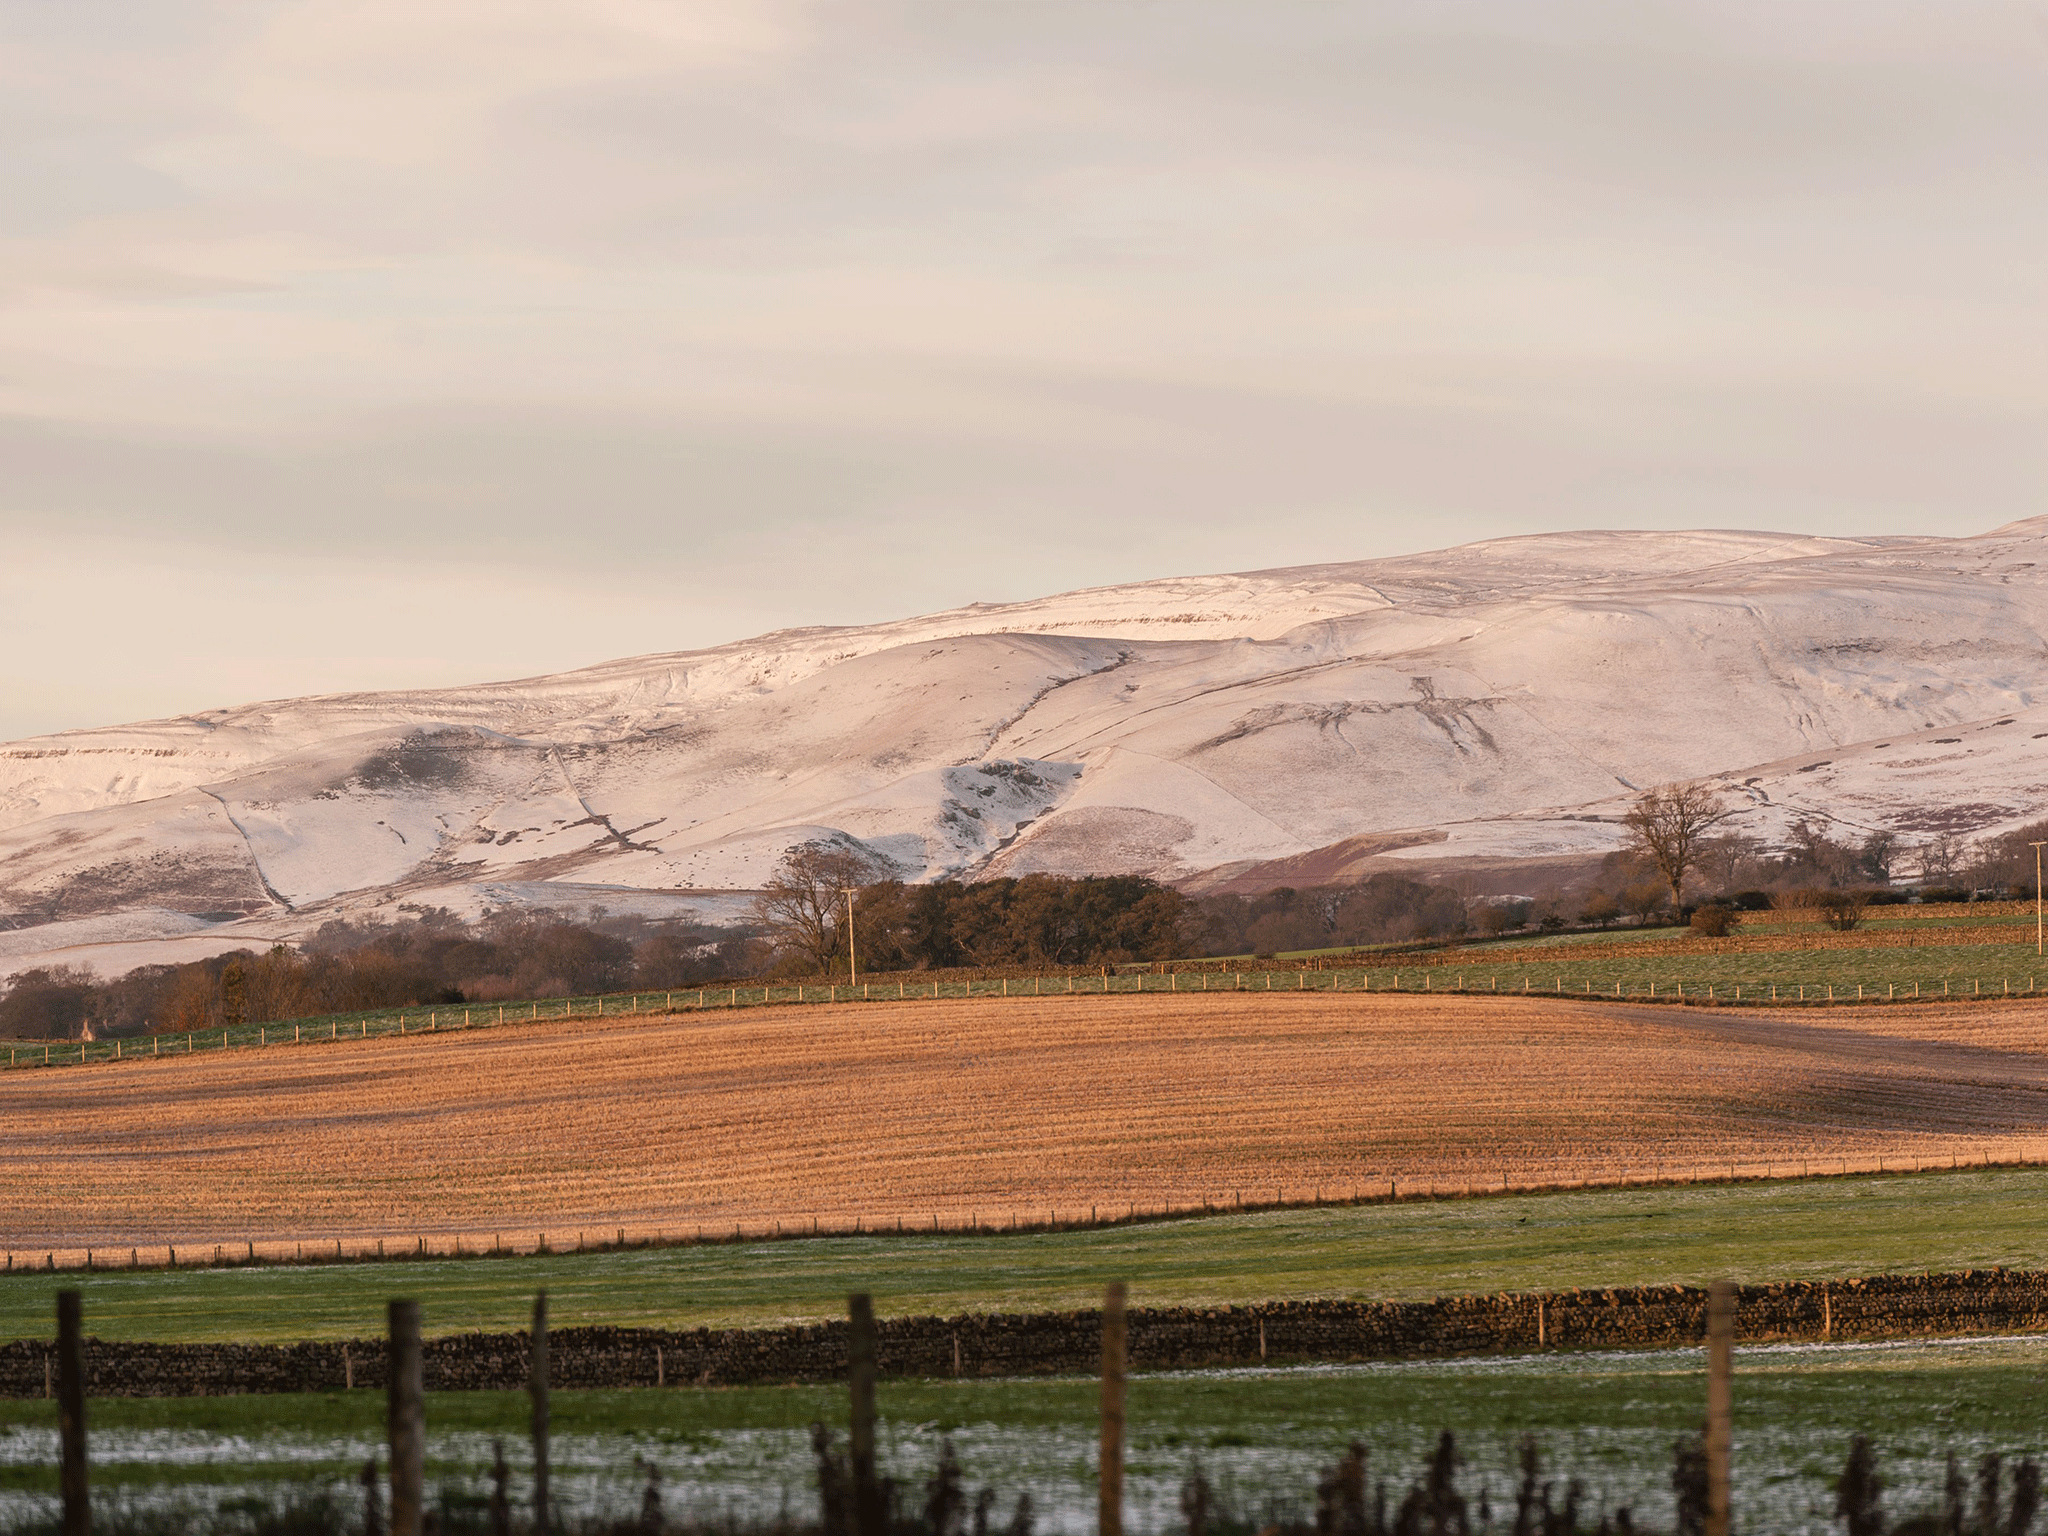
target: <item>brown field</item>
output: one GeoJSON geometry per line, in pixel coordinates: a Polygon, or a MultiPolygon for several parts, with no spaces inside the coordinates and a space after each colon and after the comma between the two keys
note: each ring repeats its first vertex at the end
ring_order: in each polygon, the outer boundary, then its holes
{"type": "Polygon", "coordinates": [[[1534,1183],[1769,1171],[1962,1157],[2048,1156],[2048,1006],[2026,1003],[1786,1014],[1561,1001],[1306,993],[812,1006],[687,1017],[542,1022],[447,1036],[328,1043],[0,1076],[1,1246],[14,1251],[261,1243],[483,1240],[666,1235],[790,1226],[1065,1219],[1173,1204],[1347,1197],[1354,1191],[1534,1183]]]}

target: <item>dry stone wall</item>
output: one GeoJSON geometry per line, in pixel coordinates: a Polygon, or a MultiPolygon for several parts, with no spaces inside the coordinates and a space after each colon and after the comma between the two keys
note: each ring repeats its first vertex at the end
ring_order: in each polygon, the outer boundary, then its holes
{"type": "MultiPolygon", "coordinates": [[[[1128,1343],[1135,1369],[1459,1356],[1550,1348],[1647,1348],[1698,1344],[1704,1333],[1706,1291],[1688,1286],[1440,1298],[1423,1302],[1302,1301],[1236,1307],[1132,1309],[1128,1343]]],[[[1737,1337],[1750,1342],[1882,1338],[2048,1330],[2048,1272],[1991,1271],[1745,1286],[1738,1294],[1737,1337]]],[[[564,1328],[551,1334],[551,1381],[562,1389],[830,1381],[846,1375],[846,1325],[835,1322],[763,1329],[695,1330],[564,1328]]],[[[386,1358],[382,1340],[290,1344],[166,1344],[87,1341],[88,1395],[105,1397],[332,1391],[385,1386],[386,1358]]],[[[884,1373],[905,1376],[999,1376],[1094,1372],[1100,1363],[1099,1313],[1081,1312],[886,1319],[879,1326],[879,1365],[884,1373]]],[[[428,1390],[516,1390],[526,1385],[529,1353],[526,1333],[456,1335],[427,1341],[423,1364],[428,1390]]],[[[0,1344],[0,1397],[45,1396],[54,1350],[45,1340],[0,1344]]]]}

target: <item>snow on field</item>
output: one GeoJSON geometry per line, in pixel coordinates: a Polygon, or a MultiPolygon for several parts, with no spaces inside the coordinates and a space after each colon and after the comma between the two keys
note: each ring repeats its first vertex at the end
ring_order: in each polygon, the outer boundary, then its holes
{"type": "MultiPolygon", "coordinates": [[[[1534,1430],[1555,1500],[1577,1479],[1587,1505],[1606,1515],[1624,1506],[1647,1529],[1672,1528],[1671,1445],[1688,1423],[1675,1404],[1701,1392],[1702,1351],[1685,1349],[1193,1371],[1138,1377],[1126,1442],[1125,1513],[1130,1530],[1168,1532],[1181,1526],[1180,1490],[1198,1465],[1224,1509],[1237,1516],[1310,1513],[1316,1485],[1352,1441],[1365,1445],[1370,1479],[1385,1481],[1396,1504],[1426,1464],[1445,1421],[1461,1421],[1459,1489],[1471,1503],[1512,1510],[1528,1406],[1577,1385],[1585,1396],[1563,1420],[1534,1430]],[[1403,1393],[1434,1387],[1441,1417],[1405,1419],[1373,1403],[1373,1389],[1403,1393]],[[1293,1410],[1274,1418],[1269,1388],[1285,1384],[1293,1410]]],[[[1958,1398],[1971,1421],[1995,1371],[2039,1364],[2038,1338],[1984,1338],[1873,1344],[1764,1346],[1737,1350],[1739,1390],[1763,1378],[1770,1405],[1786,1401],[1785,1381],[1803,1384],[1807,1416],[1764,1413],[1745,1397],[1733,1440],[1738,1510],[1749,1528],[1816,1536],[1839,1530],[1831,1486],[1854,1428],[1874,1433],[1884,1482],[1883,1507],[1895,1522],[1940,1508],[1951,1450],[1970,1473],[1987,1451],[2017,1459],[2012,1438],[1954,1425],[1958,1398]],[[1876,1409],[1837,1423],[1843,1399],[1871,1380],[1881,1383],[1876,1409]],[[1917,1376],[1912,1400],[1901,1406],[1893,1397],[1917,1376]]],[[[632,1432],[556,1432],[550,1441],[552,1492],[572,1517],[628,1520],[639,1511],[649,1464],[660,1468],[664,1513],[700,1525],[768,1524],[816,1511],[816,1472],[807,1428],[671,1423],[671,1411],[650,1404],[647,1426],[632,1432]]],[[[1052,1536],[1083,1536],[1097,1529],[1096,1428],[1087,1422],[1087,1382],[1038,1380],[953,1383],[961,1398],[940,1421],[883,1417],[876,1447],[883,1474],[919,1491],[950,1442],[970,1498],[985,1487],[1000,1491],[992,1525],[1006,1524],[1018,1492],[1030,1494],[1035,1528],[1052,1536]],[[1019,1423],[990,1414],[1003,1392],[1016,1394],[1019,1423]]],[[[325,1491],[345,1510],[358,1507],[354,1470],[380,1450],[375,1434],[100,1428],[90,1432],[96,1503],[137,1515],[200,1515],[325,1491]]],[[[508,1490],[516,1504],[533,1496],[520,1436],[429,1426],[426,1450],[431,1487],[482,1497],[500,1437],[513,1471],[508,1490]]],[[[56,1499],[22,1485],[57,1460],[55,1427],[0,1430],[0,1467],[15,1475],[0,1497],[0,1521],[51,1519],[56,1499]]],[[[758,1413],[771,1392],[733,1394],[758,1413]]]]}
{"type": "Polygon", "coordinates": [[[1145,872],[1169,879],[1354,877],[1375,862],[1597,854],[1616,845],[1618,814],[1642,786],[1712,776],[1740,797],[1751,829],[1776,836],[1798,815],[1899,831],[1906,839],[2007,828],[2041,814],[2048,776],[2048,518],[1974,537],[1838,539],[1742,532],[1591,532],[1499,540],[1417,556],[1101,588],[860,628],[791,630],[709,650],[630,659],[561,675],[441,691],[314,696],[0,746],[0,921],[18,927],[160,909],[305,931],[332,915],[422,898],[475,908],[492,888],[597,887],[671,893],[758,888],[793,842],[828,835],[861,840],[911,879],[1037,870],[1145,872]]]}

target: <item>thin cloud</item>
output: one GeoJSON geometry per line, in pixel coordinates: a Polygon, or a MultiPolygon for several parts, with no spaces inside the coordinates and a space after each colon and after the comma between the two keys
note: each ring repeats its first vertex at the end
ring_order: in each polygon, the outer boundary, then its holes
{"type": "MultiPolygon", "coordinates": [[[[1963,532],[2041,509],[2048,116],[2036,6],[1734,3],[1139,3],[709,0],[707,4],[313,0],[178,7],[82,0],[0,17],[0,538],[147,541],[195,560],[334,561],[334,583],[365,582],[364,549],[392,564],[674,585],[672,630],[605,629],[618,646],[692,645],[775,624],[855,620],[1167,573],[1331,560],[1555,526],[1729,524],[1841,532],[1963,532]]],[[[133,708],[116,655],[84,641],[36,651],[37,726],[96,723],[133,708]]],[[[307,638],[308,677],[359,665],[361,685],[492,670],[466,637],[423,626],[420,668],[307,638]]],[[[149,713],[218,701],[243,662],[209,629],[149,713]]],[[[194,623],[174,593],[135,579],[128,598],[163,633],[194,623]]]]}

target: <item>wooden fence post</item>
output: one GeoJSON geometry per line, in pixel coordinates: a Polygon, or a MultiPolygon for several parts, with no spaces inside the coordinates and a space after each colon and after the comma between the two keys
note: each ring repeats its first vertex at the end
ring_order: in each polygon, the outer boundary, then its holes
{"type": "Polygon", "coordinates": [[[394,1299],[389,1304],[389,1343],[388,1436],[390,1455],[390,1536],[422,1536],[424,1521],[424,1425],[420,1304],[415,1301],[394,1299]]]}
{"type": "Polygon", "coordinates": [[[57,1294],[57,1389],[63,1536],[90,1536],[90,1517],[80,1292],[65,1289],[57,1294]]]}
{"type": "Polygon", "coordinates": [[[876,1328],[870,1295],[857,1292],[849,1297],[848,1361],[850,1397],[850,1457],[854,1491],[854,1536],[883,1536],[885,1516],[876,1471],[876,1328]]]}
{"type": "Polygon", "coordinates": [[[537,1292],[534,1304],[530,1367],[531,1427],[534,1461],[534,1530],[537,1536],[550,1536],[549,1459],[549,1393],[550,1353],[546,1291],[537,1292]]]}
{"type": "Polygon", "coordinates": [[[1732,1348],[1736,1302],[1733,1282],[1717,1279],[1709,1288],[1707,1327],[1708,1377],[1706,1427],[1704,1441],[1707,1478],[1707,1506],[1704,1536],[1730,1536],[1730,1466],[1732,1450],[1732,1348]]]}
{"type": "Polygon", "coordinates": [[[1099,1536],[1122,1536],[1123,1473],[1127,1360],[1127,1339],[1124,1282],[1110,1282],[1105,1289],[1102,1319],[1102,1360],[1099,1477],[1099,1536]]]}

